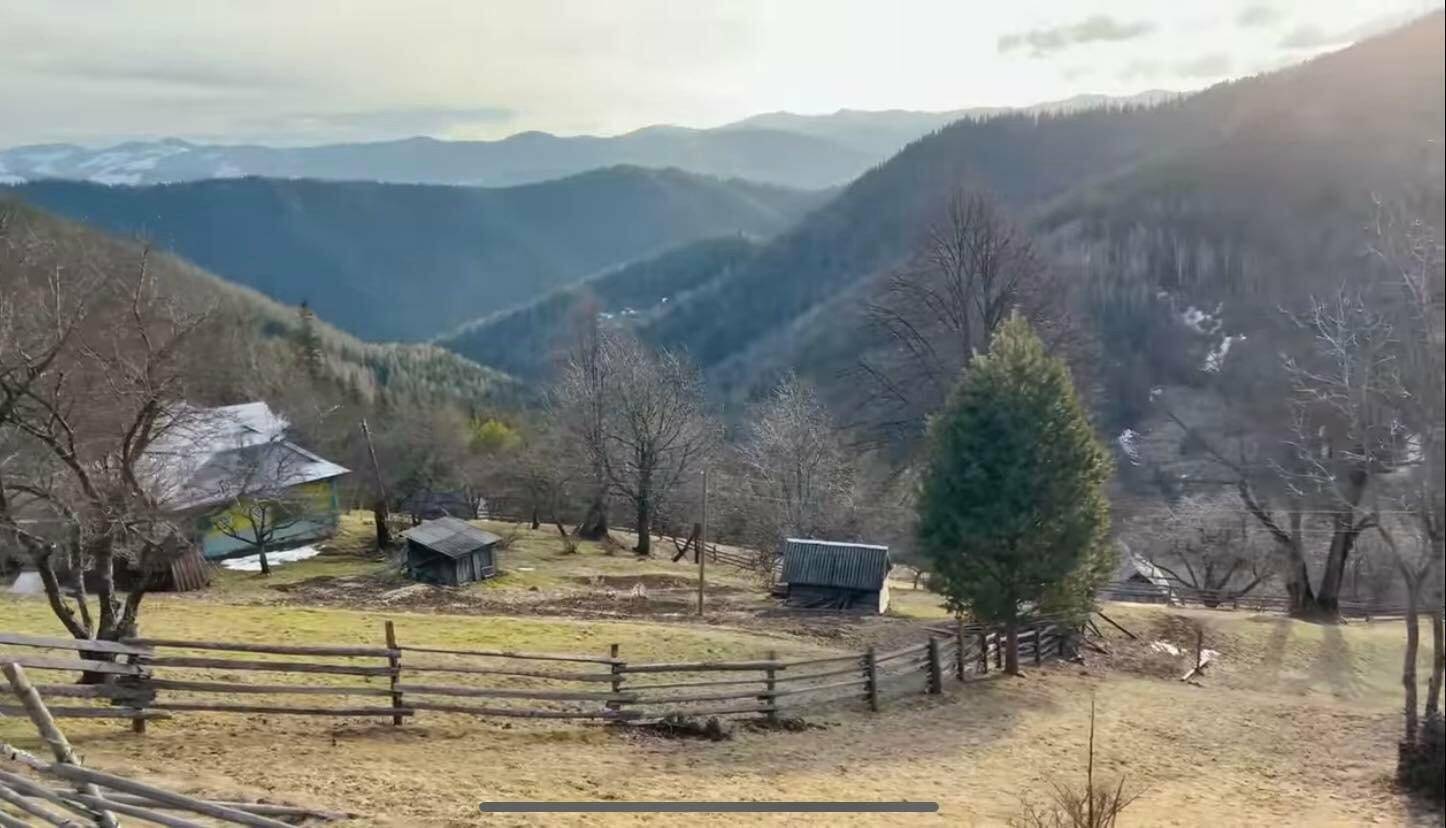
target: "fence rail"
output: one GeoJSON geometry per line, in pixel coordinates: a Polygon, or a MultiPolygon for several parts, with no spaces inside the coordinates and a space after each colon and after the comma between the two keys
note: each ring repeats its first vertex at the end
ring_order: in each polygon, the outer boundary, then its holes
{"type": "MultiPolygon", "coordinates": [[[[0,643],[22,652],[0,652],[0,663],[77,673],[94,683],[40,684],[42,694],[75,702],[51,710],[54,716],[129,718],[135,731],[143,732],[148,721],[197,712],[343,717],[392,717],[394,725],[421,712],[508,718],[642,722],[673,716],[762,715],[773,719],[786,710],[859,702],[877,710],[885,699],[916,693],[940,693],[946,677],[961,682],[1003,666],[1003,632],[965,625],[927,628],[925,641],[889,650],[784,658],[772,651],[760,658],[719,661],[626,661],[615,644],[606,656],[403,644],[391,622],[384,622],[382,646],[287,644],[136,638],[113,642],[57,638],[0,632],[0,643]]],[[[1020,630],[1016,635],[1021,663],[1064,657],[1073,649],[1074,634],[1051,619],[1020,630]]]]}
{"type": "MultiPolygon", "coordinates": [[[[1102,589],[1098,597],[1107,600],[1184,605],[1195,605],[1213,609],[1236,610],[1263,612],[1287,612],[1292,608],[1289,596],[1253,592],[1242,595],[1229,590],[1204,590],[1176,584],[1157,586],[1133,582],[1114,582],[1102,589]]],[[[1341,601],[1338,605],[1339,613],[1345,618],[1380,619],[1403,617],[1407,611],[1404,605],[1375,602],[1341,601]]]]}

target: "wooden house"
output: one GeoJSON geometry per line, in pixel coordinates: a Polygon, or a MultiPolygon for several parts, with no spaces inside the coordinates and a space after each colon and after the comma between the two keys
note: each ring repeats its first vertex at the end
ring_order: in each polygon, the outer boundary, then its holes
{"type": "Polygon", "coordinates": [[[403,536],[406,540],[406,571],[416,581],[447,585],[457,585],[493,577],[497,574],[496,548],[501,538],[453,516],[424,522],[404,532],[403,536]]]}
{"type": "Polygon", "coordinates": [[[179,414],[185,424],[170,431],[147,451],[149,487],[161,506],[192,527],[193,539],[207,561],[256,553],[255,547],[220,530],[219,524],[236,528],[246,525],[246,501],[253,492],[275,498],[280,490],[288,493],[287,508],[298,510],[270,540],[273,549],[289,548],[331,536],[337,528],[340,511],[335,482],[350,470],[321,457],[286,438],[289,424],[263,401],[212,408],[186,406],[179,414]]]}
{"type": "Polygon", "coordinates": [[[881,613],[887,609],[889,599],[887,577],[892,565],[888,547],[884,546],[805,539],[789,538],[782,545],[782,575],[787,603],[795,607],[842,609],[881,613]]]}

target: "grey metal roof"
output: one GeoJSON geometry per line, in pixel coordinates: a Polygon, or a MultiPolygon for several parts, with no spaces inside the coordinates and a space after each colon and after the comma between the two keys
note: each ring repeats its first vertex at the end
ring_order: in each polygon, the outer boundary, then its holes
{"type": "Polygon", "coordinates": [[[892,565],[887,546],[825,541],[810,539],[788,538],[783,543],[783,581],[790,584],[804,584],[866,590],[877,590],[881,588],[892,565]]]}
{"type": "Polygon", "coordinates": [[[348,469],[325,459],[283,438],[289,424],[263,401],[212,408],[182,404],[170,413],[176,418],[171,428],[147,449],[141,471],[149,491],[166,509],[178,511],[223,503],[264,490],[291,487],[348,474],[348,469]]]}
{"type": "Polygon", "coordinates": [[[427,548],[452,558],[456,558],[481,548],[497,543],[501,537],[471,525],[462,519],[451,517],[445,517],[424,522],[404,532],[403,537],[427,548]]]}

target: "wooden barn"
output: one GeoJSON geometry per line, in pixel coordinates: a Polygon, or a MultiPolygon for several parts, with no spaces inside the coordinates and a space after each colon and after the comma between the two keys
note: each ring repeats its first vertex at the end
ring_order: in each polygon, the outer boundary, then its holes
{"type": "Polygon", "coordinates": [[[496,547],[501,538],[452,516],[424,522],[402,534],[406,539],[406,566],[408,574],[417,581],[447,585],[457,585],[493,577],[497,574],[496,547]]]}
{"type": "Polygon", "coordinates": [[[889,599],[887,577],[892,565],[887,546],[791,538],[785,540],[782,546],[782,580],[786,587],[786,600],[791,607],[845,609],[881,613],[887,609],[889,599]]]}

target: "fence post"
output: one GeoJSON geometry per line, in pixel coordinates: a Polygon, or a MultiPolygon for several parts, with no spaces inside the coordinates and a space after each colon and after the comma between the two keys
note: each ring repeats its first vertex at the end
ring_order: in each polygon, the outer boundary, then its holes
{"type": "Polygon", "coordinates": [[[932,694],[942,694],[942,669],[939,639],[931,635],[928,639],[928,692],[932,694]]]}
{"type": "Polygon", "coordinates": [[[1033,647],[1034,663],[1036,667],[1042,665],[1042,645],[1043,627],[1037,624],[1034,628],[1033,647]]]}
{"type": "Polygon", "coordinates": [[[978,634],[979,652],[979,665],[981,675],[987,674],[989,670],[988,645],[988,635],[981,630],[978,634]]]}
{"type": "Polygon", "coordinates": [[[776,670],[775,663],[778,658],[777,650],[769,650],[768,655],[769,665],[766,669],[766,676],[765,680],[766,694],[765,698],[769,709],[766,715],[768,721],[775,724],[778,719],[775,694],[776,690],[776,670]]]}
{"type": "MultiPolygon", "coordinates": [[[[139,677],[130,677],[124,676],[118,677],[115,683],[119,686],[129,687],[139,690],[144,688],[149,691],[148,701],[142,701],[135,705],[143,710],[149,702],[154,701],[155,690],[148,687],[149,671],[144,674],[139,677]]],[[[143,716],[131,719],[131,730],[137,734],[145,734],[147,727],[147,720],[143,716]]],[[[144,668],[148,658],[132,655],[126,657],[128,663],[144,668]]]]}
{"type": "Polygon", "coordinates": [[[1002,670],[1004,666],[1005,649],[1008,642],[1007,635],[1004,640],[1001,640],[998,630],[993,634],[995,641],[995,667],[1002,670]]]}
{"type": "MultiPolygon", "coordinates": [[[[610,647],[610,671],[612,676],[610,685],[612,695],[616,696],[620,694],[624,677],[623,670],[624,666],[619,659],[620,649],[620,644],[614,642],[610,647]]],[[[621,710],[621,703],[614,700],[606,703],[605,707],[615,714],[621,710]]]]}
{"type": "Polygon", "coordinates": [[[956,678],[961,682],[965,681],[966,659],[966,653],[964,629],[962,619],[957,620],[956,639],[956,659],[955,668],[956,678]]]}
{"type": "Polygon", "coordinates": [[[866,697],[870,710],[876,713],[879,709],[878,686],[878,670],[876,648],[871,646],[865,656],[866,697]]]}
{"type": "MultiPolygon", "coordinates": [[[[49,746],[57,764],[66,765],[80,765],[72,747],[62,731],[57,727],[51,714],[38,693],[30,683],[23,668],[17,663],[3,665],[3,672],[13,692],[44,742],[49,746]]],[[[98,810],[95,822],[101,828],[118,828],[118,821],[110,811],[98,810]]],[[[87,796],[100,797],[101,792],[93,782],[76,782],[76,789],[87,796]]]]}
{"type": "MultiPolygon", "coordinates": [[[[403,694],[397,688],[400,682],[401,659],[393,622],[387,619],[384,623],[385,642],[388,652],[387,658],[390,675],[391,703],[394,710],[398,710],[404,707],[403,700],[403,694]]],[[[400,726],[403,721],[403,716],[395,713],[392,718],[393,726],[400,726]]]]}

